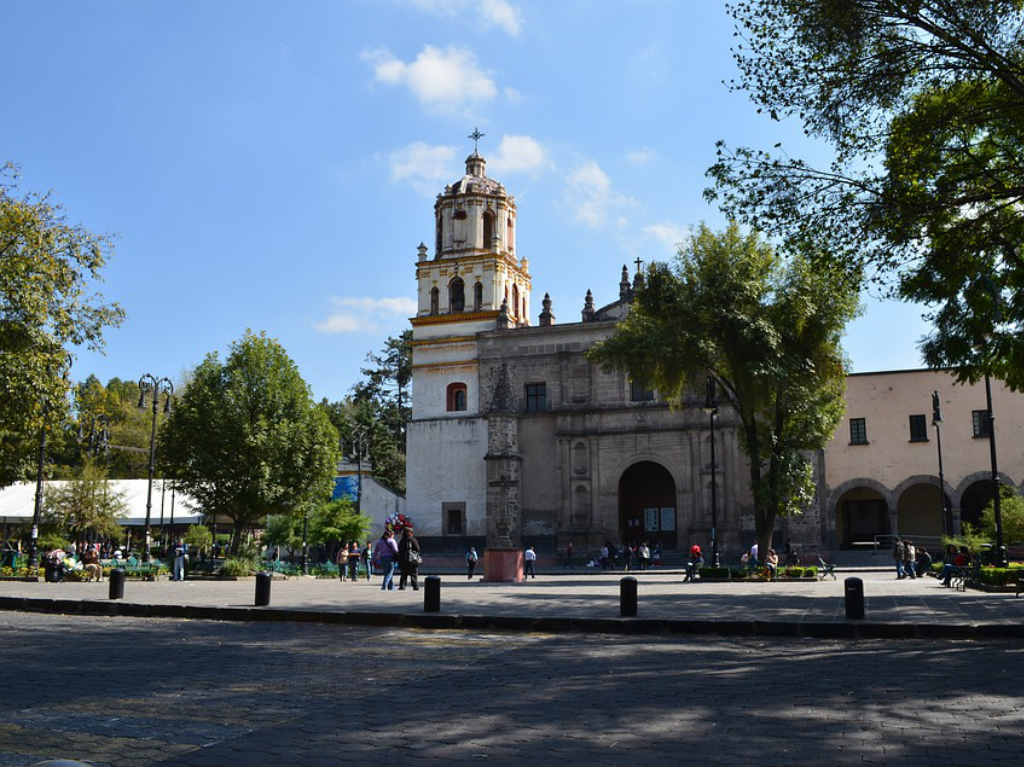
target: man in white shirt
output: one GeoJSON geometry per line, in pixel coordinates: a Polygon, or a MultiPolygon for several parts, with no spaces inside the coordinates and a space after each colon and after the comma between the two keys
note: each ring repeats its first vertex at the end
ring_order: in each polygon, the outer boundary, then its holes
{"type": "Polygon", "coordinates": [[[532,545],[526,547],[524,555],[525,568],[524,573],[524,577],[531,576],[536,579],[535,570],[536,553],[532,545]]]}

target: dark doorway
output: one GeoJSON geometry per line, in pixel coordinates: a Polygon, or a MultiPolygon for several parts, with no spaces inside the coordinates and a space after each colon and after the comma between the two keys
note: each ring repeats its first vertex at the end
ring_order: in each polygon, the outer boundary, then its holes
{"type": "Polygon", "coordinates": [[[621,542],[633,544],[646,540],[651,546],[660,543],[663,549],[675,549],[677,545],[677,515],[675,486],[672,477],[664,467],[654,462],[644,461],[632,465],[623,473],[619,483],[620,530],[621,542]]]}
{"type": "Polygon", "coordinates": [[[840,499],[837,505],[838,520],[837,525],[841,548],[873,547],[876,536],[886,535],[890,533],[888,506],[884,498],[877,492],[869,488],[859,487],[847,491],[840,499]]]}
{"type": "Polygon", "coordinates": [[[992,502],[994,497],[992,480],[983,480],[972,483],[961,496],[960,510],[961,530],[964,523],[968,523],[976,530],[980,525],[983,509],[992,502]]]}

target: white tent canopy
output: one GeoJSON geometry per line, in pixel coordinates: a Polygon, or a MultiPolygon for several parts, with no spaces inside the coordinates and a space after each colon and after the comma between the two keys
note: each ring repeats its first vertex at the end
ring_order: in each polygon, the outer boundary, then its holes
{"type": "MultiPolygon", "coordinates": [[[[186,494],[172,491],[171,482],[154,478],[153,483],[150,527],[159,527],[161,523],[161,506],[163,510],[163,525],[169,525],[173,498],[175,526],[200,523],[201,518],[196,501],[186,494]]],[[[0,524],[17,524],[31,521],[34,511],[36,487],[35,482],[22,482],[0,489],[0,524]]],[[[118,520],[122,526],[144,526],[145,522],[148,480],[141,479],[127,480],[109,480],[111,491],[123,494],[127,512],[118,520]]],[[[65,485],[66,481],[50,481],[43,484],[48,487],[65,485]]]]}

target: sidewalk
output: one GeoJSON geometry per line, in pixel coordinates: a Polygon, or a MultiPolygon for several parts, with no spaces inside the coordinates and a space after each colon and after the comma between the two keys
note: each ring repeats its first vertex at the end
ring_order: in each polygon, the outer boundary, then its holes
{"type": "Polygon", "coordinates": [[[304,577],[272,581],[270,607],[254,608],[255,582],[252,578],[236,581],[126,582],[124,600],[108,600],[108,583],[46,583],[0,582],[0,609],[50,612],[230,620],[291,620],[349,624],[554,631],[592,631],[618,633],[683,632],[749,635],[753,634],[837,637],[944,637],[949,638],[1024,637],[1024,601],[1012,593],[956,592],[942,587],[934,578],[896,580],[889,571],[864,570],[856,574],[863,580],[866,603],[865,621],[845,619],[844,579],[806,582],[713,582],[684,583],[678,573],[634,573],[638,580],[638,617],[620,618],[619,583],[622,573],[591,575],[542,575],[524,584],[491,584],[454,575],[442,576],[440,613],[424,613],[424,590],[381,592],[379,581],[353,583],[304,577]]]}

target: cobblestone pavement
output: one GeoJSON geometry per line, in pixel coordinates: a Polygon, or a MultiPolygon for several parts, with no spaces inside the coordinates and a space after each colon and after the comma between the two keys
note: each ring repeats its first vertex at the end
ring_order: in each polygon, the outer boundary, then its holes
{"type": "Polygon", "coordinates": [[[242,623],[1,613],[0,622],[5,674],[0,723],[0,765],[25,765],[46,758],[76,758],[112,766],[404,764],[589,765],[636,764],[1019,764],[1024,746],[1024,648],[1009,642],[842,641],[517,634],[394,630],[292,623],[242,623]]]}
{"type": "MultiPolygon", "coordinates": [[[[824,622],[845,621],[844,578],[819,582],[683,583],[679,573],[638,573],[639,617],[708,620],[811,621],[824,622]]],[[[488,584],[451,575],[442,577],[442,612],[453,614],[540,617],[606,618],[619,616],[619,583],[622,573],[603,575],[543,575],[524,584],[488,584]]],[[[944,588],[933,578],[896,580],[890,572],[866,571],[857,574],[864,580],[868,621],[938,624],[992,623],[1021,623],[1024,619],[1024,600],[1011,593],[959,592],[944,588]]],[[[380,592],[379,582],[340,583],[336,580],[303,577],[272,581],[271,607],[342,612],[423,612],[423,591],[380,592]]],[[[127,582],[124,602],[210,606],[253,606],[255,589],[253,578],[237,581],[127,582]]],[[[0,581],[0,596],[96,600],[108,600],[108,583],[29,583],[0,581]]]]}

